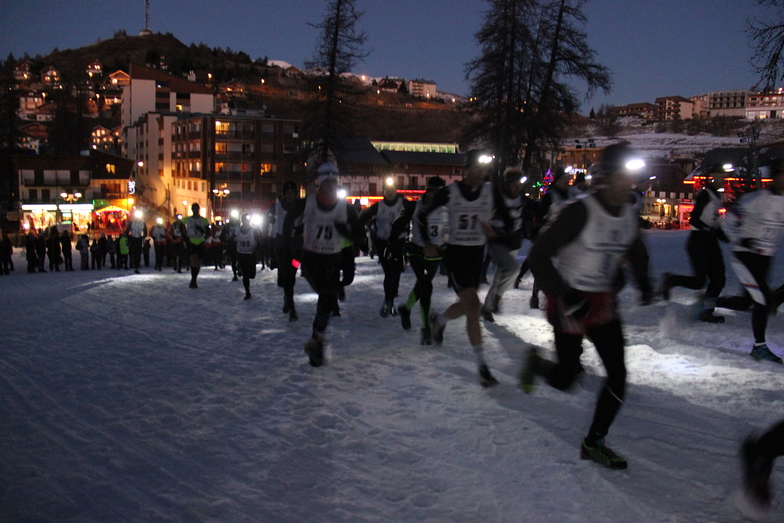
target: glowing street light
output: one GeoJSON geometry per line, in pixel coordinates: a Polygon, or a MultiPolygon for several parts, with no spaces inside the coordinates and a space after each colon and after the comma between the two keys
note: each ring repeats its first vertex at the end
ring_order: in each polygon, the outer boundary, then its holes
{"type": "Polygon", "coordinates": [[[62,198],[71,204],[82,197],[81,193],[77,192],[71,193],[63,192],[60,194],[61,198],[62,198]]]}

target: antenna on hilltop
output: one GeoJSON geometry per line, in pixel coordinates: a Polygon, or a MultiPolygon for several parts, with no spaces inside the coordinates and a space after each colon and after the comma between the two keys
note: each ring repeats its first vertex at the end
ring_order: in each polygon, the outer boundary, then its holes
{"type": "Polygon", "coordinates": [[[140,32],[140,36],[145,36],[152,35],[152,31],[149,28],[149,4],[150,4],[149,0],[145,0],[145,25],[144,29],[140,32]]]}

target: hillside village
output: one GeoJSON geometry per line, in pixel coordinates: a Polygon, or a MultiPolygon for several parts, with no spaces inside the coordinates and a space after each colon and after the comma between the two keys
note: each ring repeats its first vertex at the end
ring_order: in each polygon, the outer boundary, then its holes
{"type": "MultiPolygon", "coordinates": [[[[45,227],[65,220],[97,227],[122,220],[134,207],[168,221],[191,203],[200,203],[215,219],[237,208],[261,211],[276,199],[285,179],[304,181],[308,160],[302,136],[302,120],[320,90],[318,75],[266,57],[253,60],[245,53],[193,44],[187,46],[169,34],[129,36],[120,31],[112,39],[74,50],[56,50],[46,57],[7,58],[3,68],[4,114],[3,139],[17,154],[6,165],[3,188],[3,227],[45,227]],[[79,204],[67,199],[79,194],[79,204]]],[[[546,153],[551,167],[562,166],[578,171],[589,168],[606,145],[625,139],[647,157],[656,178],[645,193],[644,215],[679,224],[688,212],[692,187],[682,182],[712,150],[733,149],[740,162],[756,146],[770,144],[768,155],[784,137],[784,125],[779,124],[784,93],[718,92],[692,97],[662,97],[654,103],[601,108],[587,116],[574,115],[567,137],[546,153]]],[[[353,138],[344,140],[333,154],[341,170],[343,186],[349,196],[367,202],[380,194],[384,176],[395,175],[400,189],[415,197],[429,176],[438,175],[454,180],[461,176],[462,152],[471,146],[463,136],[467,98],[438,90],[435,80],[353,76],[357,94],[347,102],[353,116],[353,138]]],[[[545,178],[546,173],[531,173],[533,180],[545,178]]],[[[531,186],[534,197],[540,183],[531,186]]]]}

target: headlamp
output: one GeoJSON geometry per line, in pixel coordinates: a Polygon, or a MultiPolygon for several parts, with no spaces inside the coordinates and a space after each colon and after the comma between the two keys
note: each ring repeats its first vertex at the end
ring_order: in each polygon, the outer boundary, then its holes
{"type": "Polygon", "coordinates": [[[639,170],[645,167],[645,162],[641,159],[631,159],[626,162],[625,165],[626,170],[634,172],[639,170]]]}

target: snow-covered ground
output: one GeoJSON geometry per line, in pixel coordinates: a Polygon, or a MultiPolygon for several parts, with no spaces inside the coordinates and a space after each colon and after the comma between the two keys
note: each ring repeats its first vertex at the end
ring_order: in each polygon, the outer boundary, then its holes
{"type": "MultiPolygon", "coordinates": [[[[629,374],[628,397],[607,442],[630,461],[627,471],[611,471],[579,459],[579,444],[589,424],[604,371],[591,347],[583,357],[588,372],[570,394],[540,384],[530,396],[515,387],[522,351],[528,342],[552,348],[552,334],[540,311],[529,310],[530,276],[506,295],[496,324],[484,324],[487,359],[501,385],[485,391],[478,385],[474,358],[461,321],[448,325],[444,347],[420,347],[416,314],[412,332],[402,331],[398,318],[379,318],[382,295],[380,266],[367,258],[358,258],[358,275],[330,328],[329,363],[312,369],[301,347],[309,334],[316,298],[302,279],[295,294],[301,321],[290,324],[281,312],[282,297],[273,272],[263,270],[252,284],[253,299],[244,302],[241,284],[230,282],[230,271],[202,270],[197,291],[188,288],[188,276],[144,268],[140,276],[111,270],[27,275],[22,254],[16,254],[16,272],[0,281],[0,521],[217,521],[306,522],[408,521],[489,522],[536,521],[575,522],[729,522],[743,519],[730,500],[739,483],[737,448],[742,437],[784,417],[784,366],[751,360],[750,314],[727,311],[724,325],[706,325],[689,318],[694,292],[676,288],[670,302],[641,307],[631,286],[622,292],[629,374]]],[[[655,278],[665,271],[688,272],[683,231],[646,232],[655,278]]],[[[766,520],[779,522],[784,516],[784,467],[777,465],[772,478],[776,499],[766,520]]],[[[784,356],[784,329],[779,315],[769,323],[769,342],[773,351],[784,356]]],[[[454,300],[443,276],[436,279],[435,304],[439,310],[454,300]]],[[[414,283],[409,270],[400,284],[402,300],[414,283]]],[[[784,281],[784,263],[777,264],[771,275],[774,282],[784,281]]],[[[737,290],[737,281],[730,272],[726,292],[737,290]]]]}

